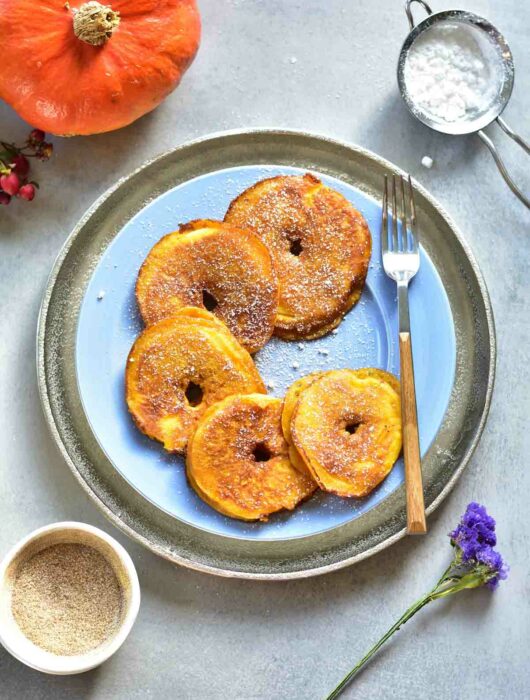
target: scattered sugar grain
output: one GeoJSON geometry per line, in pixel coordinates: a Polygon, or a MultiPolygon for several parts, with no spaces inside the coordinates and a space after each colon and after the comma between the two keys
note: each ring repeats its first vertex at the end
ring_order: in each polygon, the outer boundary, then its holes
{"type": "Polygon", "coordinates": [[[105,297],[105,291],[101,290],[98,294],[97,296],[97,300],[100,301],[105,297]]]}
{"type": "Polygon", "coordinates": [[[292,363],[292,368],[294,369],[298,369],[300,366],[300,364],[296,361],[292,363]]]}
{"type": "Polygon", "coordinates": [[[434,162],[432,158],[428,156],[424,156],[421,161],[421,163],[425,168],[430,169],[432,168],[434,162]]]}

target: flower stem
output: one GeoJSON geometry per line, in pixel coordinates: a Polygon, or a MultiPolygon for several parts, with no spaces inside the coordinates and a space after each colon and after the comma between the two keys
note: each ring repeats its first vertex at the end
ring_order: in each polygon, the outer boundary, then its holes
{"type": "Polygon", "coordinates": [[[487,579],[481,567],[461,574],[454,570],[459,563],[459,558],[455,557],[433,589],[407,609],[403,614],[345,677],[333,691],[327,696],[325,700],[335,700],[352,679],[391,636],[400,629],[400,627],[410,619],[429,602],[446,597],[461,590],[477,587],[484,584],[487,579]]]}
{"type": "Polygon", "coordinates": [[[410,607],[406,611],[396,622],[367,653],[347,675],[343,679],[331,693],[327,696],[326,700],[333,700],[338,697],[352,679],[390,637],[405,623],[423,607],[433,599],[433,595],[436,590],[435,589],[417,601],[410,607]]]}

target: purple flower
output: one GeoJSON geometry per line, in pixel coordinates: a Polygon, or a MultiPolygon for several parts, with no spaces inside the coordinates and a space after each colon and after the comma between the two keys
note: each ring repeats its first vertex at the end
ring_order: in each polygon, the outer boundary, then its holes
{"type": "Polygon", "coordinates": [[[500,580],[505,580],[508,574],[509,568],[504,562],[501,555],[491,547],[486,546],[477,553],[477,561],[481,564],[485,565],[488,569],[488,576],[491,574],[487,582],[488,587],[493,590],[497,588],[500,580]]]}
{"type": "Polygon", "coordinates": [[[487,514],[486,508],[472,501],[468,506],[457,527],[450,533],[451,543],[460,550],[461,562],[470,566],[477,565],[483,567],[485,581],[492,590],[498,586],[499,581],[507,578],[508,568],[499,553],[492,548],[496,545],[495,520],[487,514]]]}
{"type": "Polygon", "coordinates": [[[462,552],[462,560],[465,562],[471,559],[476,559],[478,553],[485,546],[493,547],[496,543],[495,526],[495,520],[487,514],[486,509],[482,506],[472,501],[468,506],[460,521],[459,525],[450,533],[452,543],[460,548],[462,552]]]}

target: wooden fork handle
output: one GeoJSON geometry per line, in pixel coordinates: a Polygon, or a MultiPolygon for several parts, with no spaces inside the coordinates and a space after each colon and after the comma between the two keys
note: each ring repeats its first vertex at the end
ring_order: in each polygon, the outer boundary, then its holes
{"type": "Polygon", "coordinates": [[[413,366],[411,338],[409,332],[399,332],[399,337],[401,380],[401,393],[404,461],[405,467],[407,510],[407,533],[412,534],[425,534],[427,530],[425,515],[418,427],[413,366]]]}

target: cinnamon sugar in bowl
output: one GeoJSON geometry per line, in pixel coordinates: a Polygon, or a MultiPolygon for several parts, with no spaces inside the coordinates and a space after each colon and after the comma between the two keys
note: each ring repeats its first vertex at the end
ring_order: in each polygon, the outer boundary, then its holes
{"type": "Polygon", "coordinates": [[[64,522],[40,528],[18,543],[6,556],[0,565],[0,642],[15,657],[35,669],[52,674],[71,674],[86,671],[99,665],[108,658],[121,646],[131,629],[139,609],[140,595],[138,579],[132,560],[120,544],[101,530],[82,523],[64,522]]]}

